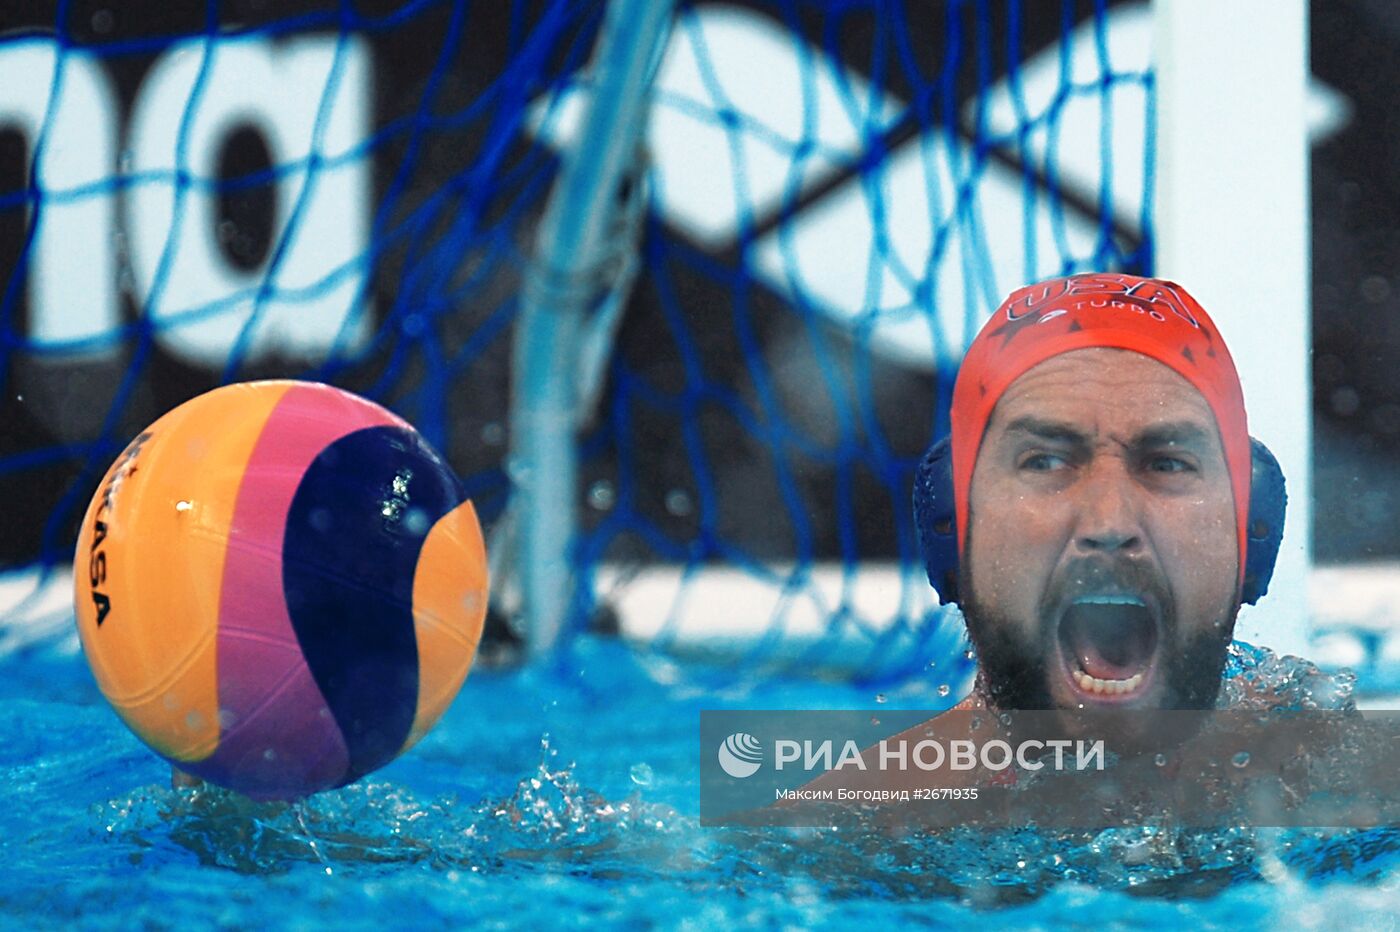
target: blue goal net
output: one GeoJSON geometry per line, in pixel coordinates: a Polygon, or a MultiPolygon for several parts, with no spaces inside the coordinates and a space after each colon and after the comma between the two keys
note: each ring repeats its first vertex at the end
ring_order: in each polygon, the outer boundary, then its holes
{"type": "MultiPolygon", "coordinates": [[[[969,670],[959,620],[939,607],[918,560],[910,506],[912,471],[925,446],[946,431],[946,405],[962,348],[1005,293],[1029,280],[1091,268],[1151,272],[1152,96],[1150,11],[1146,2],[824,2],[681,3],[652,72],[648,117],[626,185],[606,202],[616,214],[597,275],[567,285],[588,292],[577,415],[579,534],[569,553],[577,586],[570,631],[607,626],[659,656],[720,657],[732,670],[791,664],[878,683],[934,669],[954,689],[969,670]]],[[[0,569],[25,570],[35,590],[70,563],[78,521],[103,471],[131,437],[166,410],[219,383],[270,376],[327,380],[383,403],[416,425],[464,477],[497,551],[508,554],[511,343],[539,227],[562,156],[584,135],[604,4],[593,2],[314,2],[99,9],[61,2],[13,11],[0,38],[0,486],[8,511],[0,537],[0,569]]],[[[518,569],[495,565],[502,615],[511,616],[518,569]]]]}

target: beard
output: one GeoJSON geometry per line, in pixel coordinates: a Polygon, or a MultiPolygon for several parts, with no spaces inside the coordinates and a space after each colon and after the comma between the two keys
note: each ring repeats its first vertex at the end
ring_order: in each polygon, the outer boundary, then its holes
{"type": "Polygon", "coordinates": [[[959,584],[967,630],[978,657],[977,689],[993,708],[1011,711],[1053,710],[1058,707],[1051,690],[1052,678],[1064,676],[1057,659],[1058,626],[1065,608],[1077,594],[1107,585],[1150,595],[1159,609],[1162,632],[1157,658],[1159,680],[1165,685],[1159,709],[1203,710],[1215,707],[1238,607],[1237,603],[1225,613],[1225,622],[1194,633],[1183,633],[1168,583],[1154,570],[1136,561],[1107,558],[1085,558],[1072,563],[1050,583],[1040,601],[1033,629],[983,606],[976,594],[967,562],[960,569],[959,584]]]}

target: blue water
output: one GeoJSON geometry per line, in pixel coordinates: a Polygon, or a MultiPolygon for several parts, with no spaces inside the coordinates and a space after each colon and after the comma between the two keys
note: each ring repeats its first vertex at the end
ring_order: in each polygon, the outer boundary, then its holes
{"type": "Polygon", "coordinates": [[[1187,835],[1138,827],[1090,833],[972,832],[902,839],[864,830],[712,829],[698,826],[698,713],[701,708],[866,708],[883,698],[891,707],[938,708],[947,704],[932,680],[879,697],[846,684],[770,681],[717,694],[698,691],[692,671],[648,664],[612,640],[586,640],[556,672],[476,670],[440,725],[409,755],[356,785],[291,806],[252,803],[217,789],[171,790],[168,768],[133,737],[103,702],[69,638],[53,638],[10,650],[0,627],[0,779],[7,791],[0,821],[0,916],[30,926],[228,925],[383,927],[404,925],[783,927],[905,922],[1093,929],[1187,924],[1208,927],[1394,927],[1400,907],[1400,830],[1353,832],[1250,830],[1187,835]]]}

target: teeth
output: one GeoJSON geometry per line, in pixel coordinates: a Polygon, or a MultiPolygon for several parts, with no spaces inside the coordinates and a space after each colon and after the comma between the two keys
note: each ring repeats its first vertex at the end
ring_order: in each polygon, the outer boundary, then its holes
{"type": "Polygon", "coordinates": [[[1080,688],[1086,692],[1105,695],[1116,695],[1130,693],[1136,690],[1143,680],[1143,673],[1139,672],[1124,680],[1100,679],[1089,675],[1082,670],[1075,670],[1072,675],[1080,688]]]}
{"type": "Polygon", "coordinates": [[[1106,605],[1131,605],[1145,607],[1145,603],[1140,597],[1129,595],[1106,594],[1080,597],[1074,600],[1075,604],[1106,605]]]}

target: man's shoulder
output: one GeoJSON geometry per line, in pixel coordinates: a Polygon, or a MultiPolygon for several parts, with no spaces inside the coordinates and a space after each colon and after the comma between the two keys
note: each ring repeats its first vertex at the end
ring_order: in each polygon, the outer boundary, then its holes
{"type": "Polygon", "coordinates": [[[987,709],[986,703],[979,694],[975,690],[947,711],[954,712],[979,711],[987,709]]]}

